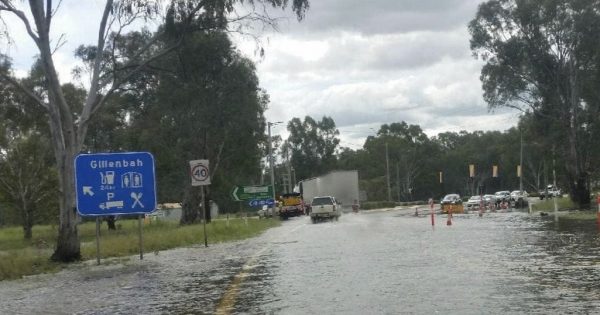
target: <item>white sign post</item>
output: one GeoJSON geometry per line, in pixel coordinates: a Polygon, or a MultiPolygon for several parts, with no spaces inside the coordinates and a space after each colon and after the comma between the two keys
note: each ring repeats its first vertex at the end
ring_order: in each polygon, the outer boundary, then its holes
{"type": "MultiPolygon", "coordinates": [[[[193,160],[189,162],[190,164],[190,170],[191,182],[192,186],[201,186],[210,185],[209,160],[193,160]]],[[[208,247],[207,243],[206,224],[206,213],[205,204],[204,189],[202,186],[201,189],[202,217],[203,223],[204,237],[205,247],[208,247]]]]}

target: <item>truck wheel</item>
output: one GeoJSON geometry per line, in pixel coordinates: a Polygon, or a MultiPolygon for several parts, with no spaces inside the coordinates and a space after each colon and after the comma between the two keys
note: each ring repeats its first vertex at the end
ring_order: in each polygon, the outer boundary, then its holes
{"type": "Polygon", "coordinates": [[[316,219],[313,217],[311,217],[311,222],[314,224],[316,224],[316,219]]]}

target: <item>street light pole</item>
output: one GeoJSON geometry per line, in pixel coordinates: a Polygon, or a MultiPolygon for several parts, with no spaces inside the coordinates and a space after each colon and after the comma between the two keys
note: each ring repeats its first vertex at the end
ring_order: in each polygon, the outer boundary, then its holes
{"type": "Polygon", "coordinates": [[[523,192],[523,179],[522,181],[523,175],[523,137],[521,129],[520,132],[520,164],[519,185],[519,190],[521,195],[523,192]]]}
{"type": "Polygon", "coordinates": [[[272,151],[272,144],[271,127],[278,124],[282,123],[281,120],[280,122],[270,123],[272,122],[267,122],[268,128],[268,155],[270,170],[271,183],[272,191],[272,198],[275,203],[275,190],[274,169],[272,151]]]}
{"type": "Polygon", "coordinates": [[[386,142],[385,146],[386,150],[386,165],[387,177],[386,175],[387,182],[388,200],[389,201],[391,201],[391,191],[390,180],[389,161],[388,147],[388,143],[386,142]]]}

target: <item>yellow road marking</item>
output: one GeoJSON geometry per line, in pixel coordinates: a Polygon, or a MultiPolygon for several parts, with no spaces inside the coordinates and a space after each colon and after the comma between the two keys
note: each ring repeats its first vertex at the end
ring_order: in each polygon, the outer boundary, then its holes
{"type": "MultiPolygon", "coordinates": [[[[233,309],[235,305],[236,300],[240,290],[240,287],[245,278],[249,275],[249,270],[253,269],[259,257],[267,250],[271,247],[270,243],[253,255],[244,265],[241,270],[234,278],[219,303],[214,314],[219,315],[229,315],[233,309]]],[[[291,230],[292,233],[304,226],[300,225],[291,230]]]]}

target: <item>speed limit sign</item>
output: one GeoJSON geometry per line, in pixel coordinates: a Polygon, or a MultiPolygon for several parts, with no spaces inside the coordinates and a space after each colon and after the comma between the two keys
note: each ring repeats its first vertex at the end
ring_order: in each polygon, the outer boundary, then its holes
{"type": "Polygon", "coordinates": [[[196,186],[209,185],[210,183],[209,160],[194,160],[189,162],[190,164],[190,174],[191,178],[192,186],[196,186]]]}

